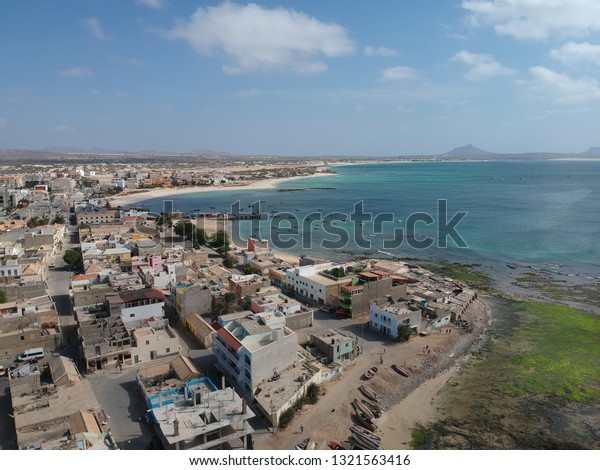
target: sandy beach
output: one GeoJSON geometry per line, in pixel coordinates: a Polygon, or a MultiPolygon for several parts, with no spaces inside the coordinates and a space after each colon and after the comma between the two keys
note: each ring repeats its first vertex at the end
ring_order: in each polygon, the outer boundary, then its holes
{"type": "Polygon", "coordinates": [[[302,179],[329,176],[335,176],[335,173],[318,172],[312,175],[281,178],[272,178],[259,180],[247,183],[217,185],[213,186],[201,186],[164,188],[133,190],[125,192],[119,195],[113,196],[109,199],[114,207],[121,207],[134,205],[149,199],[160,198],[167,198],[179,195],[194,193],[222,191],[261,190],[272,189],[276,188],[279,183],[298,180],[302,179]]]}
{"type": "Polygon", "coordinates": [[[410,449],[412,429],[418,424],[425,424],[435,419],[438,415],[437,399],[440,392],[451,378],[455,376],[470,359],[470,350],[483,342],[486,328],[491,324],[491,312],[488,304],[481,300],[476,300],[466,315],[471,321],[474,330],[468,331],[453,327],[450,335],[441,330],[424,337],[415,337],[406,343],[392,343],[381,341],[370,341],[365,344],[365,352],[357,358],[355,364],[346,369],[341,377],[322,385],[323,395],[316,405],[304,405],[301,414],[296,416],[288,428],[273,434],[265,433],[255,436],[255,444],[257,449],[293,449],[302,439],[309,437],[318,443],[341,442],[350,437],[349,427],[354,424],[352,400],[364,398],[357,387],[364,382],[361,377],[368,368],[375,365],[380,369],[374,378],[368,381],[368,386],[382,397],[379,405],[385,413],[377,420],[378,434],[382,439],[382,448],[390,450],[410,449]],[[401,377],[390,368],[391,364],[398,364],[410,370],[412,374],[407,378],[401,377]],[[428,346],[432,353],[423,353],[424,346],[428,346]],[[301,425],[305,431],[298,432],[301,425]]]}

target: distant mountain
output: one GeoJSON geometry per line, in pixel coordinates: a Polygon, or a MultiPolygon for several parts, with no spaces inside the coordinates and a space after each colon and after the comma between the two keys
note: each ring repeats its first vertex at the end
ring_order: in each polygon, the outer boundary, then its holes
{"type": "Polygon", "coordinates": [[[100,148],[94,148],[84,149],[76,147],[64,147],[56,146],[54,147],[48,147],[41,149],[42,152],[53,153],[81,154],[93,154],[97,155],[100,154],[125,154],[130,152],[111,150],[100,148]]]}
{"type": "Polygon", "coordinates": [[[581,155],[598,156],[600,156],[600,147],[591,147],[586,151],[581,153],[581,155]]]}
{"type": "Polygon", "coordinates": [[[449,152],[443,154],[442,156],[447,157],[467,157],[482,156],[495,155],[494,153],[483,150],[476,147],[470,144],[466,145],[467,146],[458,147],[454,149],[449,152]]]}

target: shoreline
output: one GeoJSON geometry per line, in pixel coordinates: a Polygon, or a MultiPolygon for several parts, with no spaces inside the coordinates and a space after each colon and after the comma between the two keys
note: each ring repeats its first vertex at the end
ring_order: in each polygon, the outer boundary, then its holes
{"type": "MultiPolygon", "coordinates": [[[[461,337],[439,353],[444,355],[427,365],[427,369],[420,372],[414,384],[409,385],[405,390],[400,390],[400,395],[405,395],[398,401],[390,405],[378,423],[384,449],[411,449],[412,431],[419,424],[425,425],[439,417],[438,400],[440,394],[446,387],[449,381],[453,378],[472,360],[472,351],[482,346],[487,340],[487,331],[493,321],[493,315],[490,304],[479,298],[473,306],[477,320],[473,331],[461,337]],[[482,307],[477,308],[478,302],[482,307]]],[[[394,394],[399,394],[396,390],[392,393],[392,399],[394,394]]]]}
{"type": "Polygon", "coordinates": [[[281,178],[272,178],[254,181],[245,184],[217,186],[183,187],[171,188],[162,188],[142,190],[133,190],[132,192],[109,197],[109,201],[118,207],[134,205],[146,200],[171,197],[181,195],[196,193],[210,192],[233,191],[262,190],[276,189],[279,184],[283,182],[293,181],[310,178],[316,178],[328,176],[337,176],[337,173],[318,172],[311,175],[296,176],[281,178]]]}
{"type": "Polygon", "coordinates": [[[297,430],[302,426],[304,430],[301,437],[309,437],[316,442],[342,442],[348,438],[350,425],[354,424],[352,400],[364,398],[356,387],[361,384],[364,371],[376,364],[380,371],[369,382],[369,386],[382,397],[380,405],[384,414],[376,420],[379,430],[375,433],[382,438],[382,449],[391,450],[411,449],[412,429],[419,424],[426,424],[440,415],[435,400],[447,384],[473,357],[471,353],[484,345],[487,337],[486,331],[492,320],[490,304],[479,298],[472,306],[468,316],[475,321],[472,331],[464,331],[454,327],[452,334],[444,334],[441,330],[425,337],[414,337],[408,342],[390,347],[388,342],[378,340],[358,358],[355,363],[346,369],[342,376],[322,385],[324,394],[317,404],[304,406],[289,427],[274,434],[262,433],[255,436],[256,449],[293,449],[301,439],[297,430]],[[402,378],[390,368],[392,363],[400,364],[412,371],[410,377],[402,378]],[[422,347],[430,344],[433,354],[422,354],[422,347]],[[384,358],[383,364],[378,360],[384,358]]]}

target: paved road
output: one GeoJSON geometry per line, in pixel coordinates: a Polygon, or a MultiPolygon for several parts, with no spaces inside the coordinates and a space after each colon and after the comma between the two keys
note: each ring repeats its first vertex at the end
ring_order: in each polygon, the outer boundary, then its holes
{"type": "Polygon", "coordinates": [[[99,403],[110,418],[109,426],[117,443],[121,449],[127,449],[142,450],[147,449],[152,438],[152,432],[151,427],[138,419],[146,412],[146,407],[141,393],[136,382],[136,369],[128,369],[121,373],[113,372],[104,372],[95,374],[88,377],[90,384],[99,403]]]}
{"type": "Polygon", "coordinates": [[[72,305],[69,292],[70,280],[73,273],[63,260],[64,252],[69,249],[75,246],[70,239],[66,234],[62,249],[53,259],[55,267],[49,268],[46,274],[47,291],[55,303],[56,308],[61,318],[63,333],[63,343],[65,347],[63,353],[77,361],[79,354],[79,349],[77,343],[77,324],[73,314],[72,305]]]}

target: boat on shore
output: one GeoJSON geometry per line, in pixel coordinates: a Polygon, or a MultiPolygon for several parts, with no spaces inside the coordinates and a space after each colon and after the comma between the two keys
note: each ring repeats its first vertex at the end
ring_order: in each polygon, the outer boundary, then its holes
{"type": "Polygon", "coordinates": [[[357,399],[353,400],[353,405],[357,413],[360,412],[364,413],[369,419],[375,419],[375,415],[367,406],[362,403],[357,399]]]}
{"type": "Polygon", "coordinates": [[[381,438],[362,426],[354,425],[350,429],[353,437],[356,442],[361,446],[369,450],[378,450],[381,445],[381,438]]]}
{"type": "Polygon", "coordinates": [[[371,368],[363,374],[363,379],[364,377],[367,381],[368,380],[375,376],[375,375],[378,371],[377,367],[373,367],[371,368]]]}
{"type": "Polygon", "coordinates": [[[311,439],[307,438],[300,443],[296,445],[296,449],[299,450],[306,450],[310,440],[311,439]]]}
{"type": "Polygon", "coordinates": [[[405,369],[396,365],[397,364],[393,364],[392,363],[391,368],[399,374],[405,377],[409,377],[410,373],[405,369]]]}
{"type": "Polygon", "coordinates": [[[361,399],[361,404],[371,411],[375,418],[376,418],[380,417],[382,413],[380,408],[379,407],[364,399],[361,399]]]}
{"type": "Polygon", "coordinates": [[[345,450],[345,448],[340,444],[334,441],[330,441],[332,442],[329,442],[329,447],[333,450],[345,450]]]}
{"type": "Polygon", "coordinates": [[[356,412],[357,419],[363,427],[369,430],[370,431],[374,432],[377,430],[377,426],[375,422],[364,413],[360,411],[356,412]]]}
{"type": "Polygon", "coordinates": [[[359,389],[366,397],[371,399],[375,401],[375,402],[379,402],[380,398],[373,390],[368,387],[364,385],[360,385],[359,389]]]}

